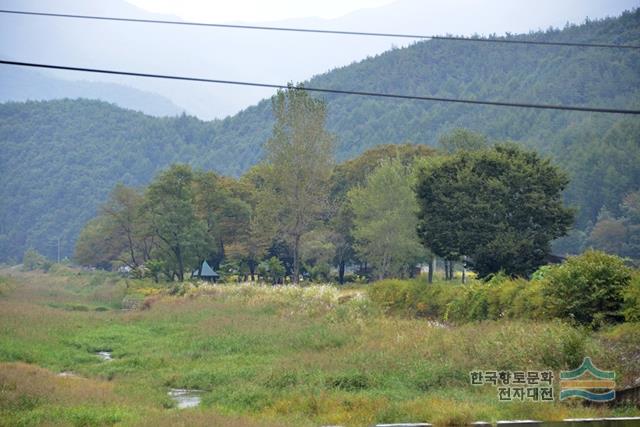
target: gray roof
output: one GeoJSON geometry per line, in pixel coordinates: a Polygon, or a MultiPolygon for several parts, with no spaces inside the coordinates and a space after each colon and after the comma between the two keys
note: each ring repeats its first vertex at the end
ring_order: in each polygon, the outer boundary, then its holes
{"type": "Polygon", "coordinates": [[[202,264],[200,271],[199,277],[219,277],[219,274],[214,271],[207,262],[205,259],[202,264]]]}

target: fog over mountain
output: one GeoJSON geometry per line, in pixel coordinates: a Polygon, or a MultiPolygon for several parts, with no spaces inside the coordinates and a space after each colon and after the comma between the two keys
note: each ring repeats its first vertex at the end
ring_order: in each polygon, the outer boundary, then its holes
{"type": "MultiPolygon", "coordinates": [[[[331,69],[346,65],[397,46],[409,45],[412,40],[250,31],[78,20],[28,16],[0,15],[0,52],[3,58],[57,64],[273,83],[299,82],[331,69]]],[[[544,29],[550,26],[562,27],[568,22],[582,22],[586,17],[597,18],[615,14],[638,5],[637,0],[568,0],[564,1],[544,0],[522,2],[457,0],[442,2],[415,0],[399,0],[386,6],[360,10],[336,19],[306,18],[260,24],[267,25],[425,34],[489,35],[544,29]]],[[[0,71],[1,100],[48,99],[65,96],[97,98],[156,115],[174,114],[182,110],[205,119],[230,115],[272,94],[273,90],[242,87],[63,72],[17,75],[14,67],[5,66],[0,71]],[[48,86],[62,87],[60,82],[41,83],[47,75],[58,79],[95,81],[121,84],[122,99],[139,99],[132,105],[105,95],[105,91],[85,85],[81,91],[68,89],[48,90],[48,86]],[[41,95],[32,89],[26,97],[19,89],[32,77],[40,82],[41,95]],[[171,102],[138,93],[124,96],[128,87],[160,95],[171,102]],[[158,109],[158,102],[168,107],[158,109]]],[[[149,13],[121,0],[90,2],[75,0],[1,0],[0,7],[4,9],[175,20],[180,18],[149,13]]]]}
{"type": "Polygon", "coordinates": [[[116,104],[122,107],[156,116],[172,116],[179,115],[183,110],[174,104],[171,100],[158,94],[133,88],[128,85],[104,82],[75,81],[58,78],[50,73],[34,71],[30,69],[15,67],[0,68],[0,81],[5,82],[0,93],[0,102],[9,101],[48,100],[66,98],[77,98],[98,99],[116,104]]]}

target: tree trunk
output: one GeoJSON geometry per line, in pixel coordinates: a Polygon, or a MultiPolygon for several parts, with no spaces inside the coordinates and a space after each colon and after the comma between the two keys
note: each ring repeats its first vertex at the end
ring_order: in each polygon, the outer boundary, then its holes
{"type": "Polygon", "coordinates": [[[299,251],[300,239],[300,235],[296,235],[295,238],[294,244],[293,263],[293,272],[292,283],[294,284],[298,284],[299,282],[299,251]]]}
{"type": "Polygon", "coordinates": [[[429,263],[428,278],[428,282],[429,284],[433,283],[433,275],[435,268],[436,265],[435,256],[432,256],[429,263]]]}
{"type": "Polygon", "coordinates": [[[345,262],[346,261],[342,260],[339,262],[338,275],[339,282],[342,286],[344,284],[345,266],[345,262]]]}
{"type": "Polygon", "coordinates": [[[134,246],[132,236],[131,238],[131,233],[127,231],[127,235],[129,250],[132,262],[133,262],[134,268],[140,267],[136,259],[135,254],[134,246]]]}
{"type": "Polygon", "coordinates": [[[250,272],[251,282],[254,282],[255,280],[255,264],[251,259],[248,263],[248,267],[250,272]]]}
{"type": "Polygon", "coordinates": [[[177,271],[179,283],[184,281],[184,262],[180,246],[176,246],[174,251],[178,262],[178,273],[177,271]]]}
{"type": "Polygon", "coordinates": [[[462,283],[465,284],[466,282],[466,255],[464,258],[463,256],[462,274],[462,283]]]}
{"type": "Polygon", "coordinates": [[[450,259],[448,267],[449,269],[449,280],[454,280],[454,261],[450,259]]]}

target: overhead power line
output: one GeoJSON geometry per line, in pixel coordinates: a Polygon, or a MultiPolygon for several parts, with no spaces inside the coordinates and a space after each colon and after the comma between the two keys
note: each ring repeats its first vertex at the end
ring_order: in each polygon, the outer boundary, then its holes
{"type": "Polygon", "coordinates": [[[640,49],[640,45],[612,44],[596,43],[562,42],[508,39],[502,38],[481,38],[450,36],[426,35],[391,33],[333,30],[323,29],[283,27],[225,24],[197,22],[128,18],[100,16],[71,14],[36,12],[9,10],[0,10],[0,13],[8,14],[66,18],[111,21],[189,26],[252,30],[296,32],[341,35],[419,39],[442,40],[472,42],[497,43],[532,45],[576,47],[630,49],[640,49]]]}
{"type": "MultiPolygon", "coordinates": [[[[361,96],[424,101],[444,102],[466,104],[524,108],[604,113],[631,114],[636,115],[640,114],[640,110],[617,109],[611,108],[589,107],[508,102],[492,101],[412,95],[361,91],[357,91],[300,86],[300,88],[310,92],[326,93],[361,96]]],[[[280,89],[288,89],[290,85],[228,80],[194,77],[113,70],[36,63],[0,60],[0,64],[59,70],[74,71],[115,75],[199,82],[280,89]]]]}

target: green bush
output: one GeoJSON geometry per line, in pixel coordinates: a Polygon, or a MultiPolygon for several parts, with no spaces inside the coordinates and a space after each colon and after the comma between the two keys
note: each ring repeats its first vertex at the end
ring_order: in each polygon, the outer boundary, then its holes
{"type": "Polygon", "coordinates": [[[0,296],[1,296],[5,293],[11,289],[9,278],[4,276],[0,276],[0,296]]]}
{"type": "Polygon", "coordinates": [[[415,303],[415,309],[418,316],[440,319],[444,320],[450,303],[455,298],[465,289],[462,285],[442,284],[437,284],[429,285],[416,283],[415,290],[410,296],[415,303]]]}
{"type": "Polygon", "coordinates": [[[566,319],[594,327],[598,327],[605,323],[622,321],[623,302],[625,289],[631,284],[632,270],[626,266],[621,258],[598,251],[589,251],[579,256],[571,257],[563,264],[551,268],[545,272],[543,293],[545,302],[551,316],[566,319]]]}
{"type": "Polygon", "coordinates": [[[286,272],[284,264],[276,257],[272,257],[265,261],[261,262],[258,266],[258,275],[264,278],[270,280],[274,284],[278,283],[283,280],[286,272]]]}
{"type": "Polygon", "coordinates": [[[523,279],[512,279],[505,276],[497,275],[488,282],[473,282],[469,285],[451,284],[428,284],[415,280],[387,280],[376,282],[368,291],[372,302],[389,314],[394,314],[423,317],[456,323],[476,321],[521,318],[537,319],[543,317],[542,283],[538,281],[527,281],[523,279]]]}
{"type": "Polygon", "coordinates": [[[29,249],[24,253],[23,260],[23,265],[22,267],[23,271],[32,271],[40,269],[46,271],[51,267],[51,263],[43,256],[34,249],[29,249]]]}
{"type": "Polygon", "coordinates": [[[625,290],[623,296],[624,299],[623,312],[626,321],[633,322],[640,322],[640,273],[636,273],[632,279],[629,285],[625,290]]]}
{"type": "Polygon", "coordinates": [[[410,288],[414,283],[403,280],[395,280],[385,280],[374,283],[369,290],[369,295],[371,299],[383,309],[386,313],[397,313],[404,312],[408,314],[409,306],[411,302],[410,288]]]}
{"type": "Polygon", "coordinates": [[[640,321],[640,273],[633,274],[632,270],[626,266],[621,258],[593,251],[581,255],[569,258],[563,265],[545,266],[538,270],[531,281],[519,278],[511,278],[502,274],[496,274],[487,282],[472,282],[467,285],[447,283],[427,284],[419,280],[385,280],[374,283],[369,290],[369,296],[372,302],[388,314],[423,317],[454,323],[506,319],[533,319],[557,318],[597,328],[605,323],[613,323],[623,321],[640,321]]]}
{"type": "Polygon", "coordinates": [[[543,296],[543,282],[539,281],[533,281],[527,282],[522,279],[517,279],[516,282],[518,282],[521,290],[514,296],[508,318],[541,319],[547,317],[543,296]]]}
{"type": "Polygon", "coordinates": [[[489,319],[489,285],[485,284],[470,284],[472,285],[460,287],[457,293],[446,306],[446,310],[442,320],[459,323],[464,322],[485,320],[489,319]]]}
{"type": "Polygon", "coordinates": [[[505,277],[498,281],[492,280],[487,285],[488,293],[487,297],[489,310],[488,314],[488,318],[497,320],[502,318],[513,319],[537,319],[543,317],[542,283],[536,280],[530,281],[520,278],[513,279],[505,277]]]}

